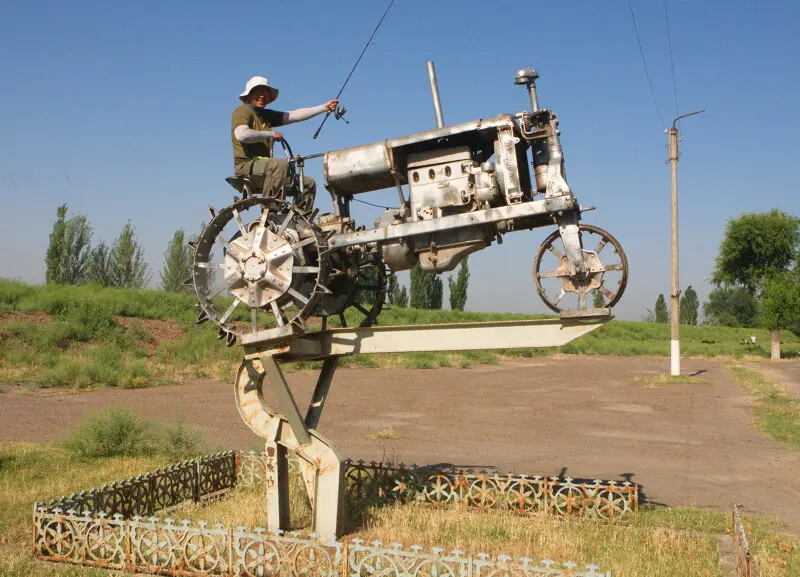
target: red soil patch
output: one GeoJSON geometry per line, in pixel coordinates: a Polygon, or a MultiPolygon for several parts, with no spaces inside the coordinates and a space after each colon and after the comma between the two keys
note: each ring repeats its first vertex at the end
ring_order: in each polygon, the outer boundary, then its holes
{"type": "Polygon", "coordinates": [[[117,316],[112,318],[116,323],[130,331],[132,325],[139,325],[150,335],[150,339],[137,339],[140,345],[150,350],[155,350],[161,343],[177,340],[183,337],[184,331],[180,324],[175,321],[129,317],[117,316]]]}
{"type": "Polygon", "coordinates": [[[0,329],[16,322],[33,322],[43,324],[50,322],[52,318],[52,314],[44,311],[33,311],[29,312],[17,311],[0,312],[0,329]]]}

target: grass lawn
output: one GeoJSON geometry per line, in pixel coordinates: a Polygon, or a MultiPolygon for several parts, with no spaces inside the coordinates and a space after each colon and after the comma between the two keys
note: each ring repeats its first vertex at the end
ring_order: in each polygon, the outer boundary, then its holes
{"type": "MultiPolygon", "coordinates": [[[[166,293],[162,291],[103,288],[87,286],[37,286],[0,279],[0,389],[11,384],[22,384],[28,387],[108,387],[131,388],[173,383],[195,377],[211,377],[227,381],[241,360],[240,347],[225,347],[212,323],[197,326],[193,323],[197,313],[194,295],[166,293]]],[[[615,321],[558,349],[517,349],[490,351],[438,352],[354,356],[342,358],[342,366],[421,368],[453,367],[466,368],[476,364],[492,364],[505,357],[534,357],[558,352],[568,354],[627,355],[669,355],[671,329],[665,324],[615,321]]],[[[683,326],[682,331],[682,349],[685,356],[738,358],[769,357],[769,335],[765,330],[703,326],[683,326]],[[755,346],[741,344],[754,332],[762,344],[755,346]]],[[[426,324],[527,319],[543,316],[393,308],[382,313],[378,320],[381,325],[426,324]]],[[[787,356],[800,355],[800,344],[794,334],[783,332],[784,351],[787,356]]],[[[288,371],[318,368],[319,362],[301,362],[286,367],[288,371]]],[[[352,326],[360,320],[360,312],[348,316],[348,324],[352,326]]],[[[331,326],[337,326],[337,319],[331,319],[331,326]]]]}
{"type": "Polygon", "coordinates": [[[754,398],[754,408],[759,428],[772,438],[787,445],[793,449],[800,451],[800,399],[792,397],[783,385],[765,378],[759,371],[733,364],[727,366],[735,379],[754,398]]]}

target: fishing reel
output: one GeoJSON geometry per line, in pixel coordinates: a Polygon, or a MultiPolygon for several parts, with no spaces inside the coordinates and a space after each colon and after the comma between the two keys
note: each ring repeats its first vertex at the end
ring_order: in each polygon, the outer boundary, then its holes
{"type": "Polygon", "coordinates": [[[338,106],[334,112],[334,116],[336,120],[344,120],[346,124],[350,124],[348,120],[344,118],[344,116],[347,110],[344,106],[338,106]]]}

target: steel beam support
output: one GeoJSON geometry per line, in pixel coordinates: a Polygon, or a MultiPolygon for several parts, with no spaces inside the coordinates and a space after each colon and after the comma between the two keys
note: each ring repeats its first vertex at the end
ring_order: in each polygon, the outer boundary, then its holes
{"type": "Polygon", "coordinates": [[[306,445],[311,442],[311,438],[306,428],[302,417],[286,380],[281,369],[272,356],[266,355],[262,355],[260,360],[265,372],[265,377],[270,383],[277,398],[279,407],[283,415],[291,428],[294,435],[300,445],[306,445]]]}
{"type": "Polygon", "coordinates": [[[607,315],[592,319],[538,319],[534,320],[399,326],[339,328],[307,334],[296,338],[285,346],[272,347],[266,342],[263,350],[255,343],[248,347],[247,358],[273,356],[279,362],[320,359],[357,354],[438,351],[483,350],[510,348],[544,348],[561,346],[600,327],[614,317],[607,315]]]}
{"type": "Polygon", "coordinates": [[[338,357],[333,357],[325,360],[322,367],[314,392],[305,417],[305,427],[308,429],[316,429],[318,425],[333,378],[336,369],[338,365],[338,357]]]}

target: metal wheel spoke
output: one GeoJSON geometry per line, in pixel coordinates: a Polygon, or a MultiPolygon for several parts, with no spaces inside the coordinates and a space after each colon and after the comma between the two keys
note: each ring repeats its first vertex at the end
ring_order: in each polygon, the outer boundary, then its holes
{"type": "Polygon", "coordinates": [[[239,299],[235,299],[231,305],[228,308],[220,319],[220,324],[223,324],[227,322],[228,318],[232,315],[234,311],[241,302],[239,299]]]}
{"type": "Polygon", "coordinates": [[[234,208],[232,212],[238,228],[243,237],[247,235],[247,231],[243,222],[240,214],[237,209],[234,208]]]}
{"type": "Polygon", "coordinates": [[[278,237],[281,237],[285,231],[288,225],[291,221],[292,213],[290,210],[286,215],[276,233],[278,237]]]}
{"type": "MultiPolygon", "coordinates": [[[[259,225],[256,230],[253,239],[252,246],[253,248],[260,247],[264,235],[267,230],[267,221],[269,214],[269,210],[265,208],[262,212],[261,218],[259,222],[259,225]]],[[[269,249],[269,246],[266,246],[265,249],[269,249]]]]}
{"type": "Polygon", "coordinates": [[[547,249],[560,259],[564,256],[554,245],[550,245],[547,249]]]}
{"type": "Polygon", "coordinates": [[[556,270],[549,272],[543,273],[539,273],[539,278],[549,278],[566,277],[571,275],[568,271],[556,270]]]}
{"type": "Polygon", "coordinates": [[[345,317],[343,312],[338,314],[340,321],[342,327],[347,327],[347,325],[345,317]]]}
{"type": "Polygon", "coordinates": [[[562,288],[559,293],[558,296],[554,302],[554,304],[558,304],[558,303],[566,294],[566,293],[565,289],[562,288]]]}
{"type": "Polygon", "coordinates": [[[601,287],[600,291],[604,294],[604,296],[610,300],[614,297],[614,293],[608,289],[604,287],[601,287]]]}
{"type": "Polygon", "coordinates": [[[363,314],[363,315],[368,316],[370,315],[370,312],[366,309],[359,303],[355,303],[353,306],[363,314]]]}
{"type": "Polygon", "coordinates": [[[291,245],[292,252],[307,245],[316,242],[316,238],[313,236],[310,237],[291,245]]]}
{"type": "Polygon", "coordinates": [[[288,293],[298,300],[302,302],[304,305],[308,303],[309,299],[305,296],[300,293],[295,289],[293,288],[289,288],[288,293]]]}
{"type": "Polygon", "coordinates": [[[607,265],[603,265],[597,269],[595,270],[598,271],[606,272],[609,271],[620,271],[624,268],[623,267],[621,263],[617,263],[619,264],[607,265]]]}
{"type": "Polygon", "coordinates": [[[608,242],[608,240],[604,238],[602,238],[598,243],[594,250],[594,254],[599,254],[604,247],[608,242]]]}
{"type": "Polygon", "coordinates": [[[285,325],[282,311],[274,299],[270,304],[274,316],[279,327],[281,327],[285,325]]]}
{"type": "Polygon", "coordinates": [[[251,308],[251,328],[252,332],[257,332],[258,328],[257,312],[257,308],[251,308]]]}
{"type": "Polygon", "coordinates": [[[319,272],[320,268],[316,266],[295,266],[291,269],[293,274],[315,274],[319,272]]]}
{"type": "Polygon", "coordinates": [[[208,300],[210,300],[219,296],[224,292],[226,291],[228,287],[224,285],[217,292],[209,297],[208,296],[208,300]]]}

